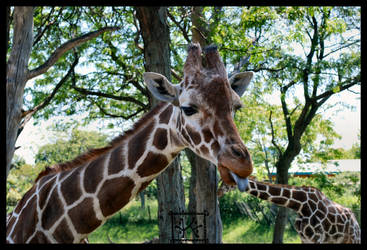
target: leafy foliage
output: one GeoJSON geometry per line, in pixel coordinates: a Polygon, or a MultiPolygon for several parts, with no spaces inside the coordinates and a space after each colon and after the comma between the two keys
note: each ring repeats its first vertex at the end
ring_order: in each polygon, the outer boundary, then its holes
{"type": "Polygon", "coordinates": [[[45,145],[39,148],[39,150],[35,157],[35,163],[43,163],[48,165],[52,165],[56,163],[60,163],[72,160],[79,155],[85,152],[89,149],[101,147],[106,145],[107,136],[93,131],[89,132],[80,130],[74,128],[71,133],[70,139],[66,140],[61,138],[57,139],[55,143],[45,145]]]}

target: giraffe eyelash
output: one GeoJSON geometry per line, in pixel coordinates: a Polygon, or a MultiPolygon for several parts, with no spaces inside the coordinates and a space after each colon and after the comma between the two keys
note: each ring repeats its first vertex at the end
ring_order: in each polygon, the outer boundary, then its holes
{"type": "Polygon", "coordinates": [[[196,108],[188,106],[186,107],[187,106],[183,106],[179,108],[182,108],[180,109],[184,111],[185,115],[190,116],[198,112],[196,108]]]}

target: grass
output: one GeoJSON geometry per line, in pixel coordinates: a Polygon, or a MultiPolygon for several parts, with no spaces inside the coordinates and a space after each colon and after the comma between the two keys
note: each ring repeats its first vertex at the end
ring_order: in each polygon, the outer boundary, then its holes
{"type": "MultiPolygon", "coordinates": [[[[273,235],[273,226],[262,225],[253,220],[247,219],[238,219],[231,223],[224,224],[223,229],[223,243],[272,243],[273,235]]],[[[297,233],[288,228],[287,227],[284,236],[284,243],[302,243],[297,233]]]]}
{"type": "Polygon", "coordinates": [[[110,218],[107,222],[88,236],[89,243],[110,243],[108,236],[113,243],[141,243],[147,240],[153,239],[154,237],[158,236],[159,232],[157,221],[157,206],[156,201],[148,200],[145,209],[140,208],[140,202],[133,200],[127,206],[110,218]],[[150,215],[149,217],[148,206],[150,211],[150,215]]]}
{"type": "MultiPolygon", "coordinates": [[[[135,200],[130,202],[126,207],[109,219],[106,223],[91,234],[88,237],[90,243],[110,243],[108,237],[115,243],[142,243],[147,240],[150,240],[159,235],[159,232],[157,220],[157,201],[148,199],[146,202],[146,209],[140,209],[140,202],[135,200]],[[149,205],[151,217],[149,219],[148,207],[149,205]]],[[[247,218],[240,218],[229,222],[223,221],[223,243],[271,243],[273,234],[273,226],[263,225],[247,218]]],[[[297,233],[288,228],[287,228],[285,233],[284,240],[285,243],[301,243],[300,239],[297,233]]]]}

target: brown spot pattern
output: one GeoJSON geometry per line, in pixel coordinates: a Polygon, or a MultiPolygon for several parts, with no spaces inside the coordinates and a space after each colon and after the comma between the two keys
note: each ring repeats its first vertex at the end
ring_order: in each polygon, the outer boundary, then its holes
{"type": "Polygon", "coordinates": [[[260,194],[259,198],[265,200],[267,200],[270,196],[268,193],[264,192],[260,192],[260,194]]]}
{"type": "Polygon", "coordinates": [[[310,199],[308,203],[312,211],[314,211],[316,209],[317,205],[316,203],[311,200],[310,199]]]}
{"type": "Polygon", "coordinates": [[[280,205],[284,205],[287,201],[287,199],[280,197],[273,197],[275,198],[271,198],[271,201],[276,204],[280,205]]]}
{"type": "Polygon", "coordinates": [[[307,217],[311,215],[311,211],[308,204],[306,204],[308,203],[304,204],[301,210],[302,215],[307,217]]]}
{"type": "Polygon", "coordinates": [[[94,193],[96,190],[97,186],[102,179],[103,177],[104,166],[106,159],[107,155],[103,155],[92,161],[87,167],[84,174],[84,181],[83,179],[85,191],[88,193],[94,193]]]}
{"type": "Polygon", "coordinates": [[[219,143],[216,141],[215,141],[211,144],[211,148],[215,156],[216,155],[217,155],[219,151],[220,147],[219,143]]]}
{"type": "Polygon", "coordinates": [[[81,169],[79,168],[80,169],[71,170],[69,171],[74,171],[71,175],[66,178],[61,184],[61,192],[66,203],[69,205],[76,201],[82,194],[82,192],[80,186],[80,173],[81,169]]]}
{"type": "Polygon", "coordinates": [[[308,199],[314,200],[312,201],[318,202],[318,200],[315,194],[313,193],[309,193],[308,197],[310,198],[308,199]]]}
{"type": "Polygon", "coordinates": [[[166,124],[168,124],[173,110],[173,106],[172,105],[168,105],[166,109],[159,115],[159,123],[166,124]]]}
{"type": "Polygon", "coordinates": [[[307,198],[306,194],[302,191],[298,191],[294,190],[292,194],[292,198],[296,200],[305,201],[307,198]]]}
{"type": "Polygon", "coordinates": [[[64,211],[64,207],[60,199],[56,188],[55,188],[52,193],[48,203],[47,203],[44,211],[42,215],[42,227],[47,230],[48,229],[59,219],[61,215],[64,211]]]}
{"type": "Polygon", "coordinates": [[[39,193],[39,205],[40,209],[43,209],[44,206],[47,198],[51,189],[54,185],[55,184],[54,181],[50,181],[50,182],[44,185],[39,193]]]}
{"type": "Polygon", "coordinates": [[[17,213],[19,213],[22,208],[23,208],[25,204],[35,191],[36,189],[36,185],[34,185],[31,189],[27,191],[23,197],[18,203],[14,211],[17,213]]]}
{"type": "Polygon", "coordinates": [[[290,191],[287,189],[283,189],[283,193],[282,196],[287,197],[289,198],[290,196],[290,191]]]}
{"type": "Polygon", "coordinates": [[[134,168],[135,164],[146,150],[146,142],[148,138],[148,137],[152,132],[155,123],[151,123],[148,125],[140,131],[134,136],[131,139],[128,144],[128,160],[129,168],[132,169],[134,168]]]}
{"type": "Polygon", "coordinates": [[[137,173],[142,177],[149,176],[158,173],[168,165],[168,161],[166,157],[162,154],[157,154],[150,152],[149,152],[146,157],[142,164],[138,167],[138,169],[137,173]]]}
{"type": "Polygon", "coordinates": [[[186,129],[194,144],[197,145],[201,142],[201,137],[200,133],[196,132],[193,128],[187,125],[186,128],[186,129]]]}
{"type": "Polygon", "coordinates": [[[204,145],[203,144],[200,148],[201,153],[204,155],[208,155],[209,153],[209,152],[208,148],[204,145]]]}
{"type": "Polygon", "coordinates": [[[35,227],[38,221],[36,200],[36,196],[34,196],[28,203],[27,205],[19,216],[18,221],[16,226],[21,226],[18,230],[14,232],[14,237],[15,242],[23,242],[26,240],[34,233],[35,227]]]}
{"type": "Polygon", "coordinates": [[[103,214],[105,217],[111,215],[121,209],[125,205],[127,204],[131,195],[131,192],[135,185],[134,181],[128,177],[123,176],[105,181],[100,191],[97,196],[100,202],[100,206],[103,214]]]}
{"type": "Polygon", "coordinates": [[[201,131],[203,132],[204,139],[206,143],[209,143],[212,138],[213,138],[213,134],[211,132],[209,128],[205,128],[201,131]]]}
{"type": "Polygon", "coordinates": [[[53,236],[57,242],[68,243],[72,243],[74,239],[72,232],[71,232],[65,219],[63,219],[55,230],[53,234],[53,236]]]}
{"type": "Polygon", "coordinates": [[[264,191],[267,189],[267,186],[261,183],[258,183],[257,187],[259,189],[257,190],[264,191]]]}
{"type": "Polygon", "coordinates": [[[298,202],[291,200],[290,200],[288,204],[288,207],[297,211],[298,211],[299,207],[300,209],[301,204],[298,202]]]}
{"type": "Polygon", "coordinates": [[[101,220],[97,219],[95,213],[93,209],[93,199],[91,198],[86,198],[77,206],[72,208],[68,213],[69,216],[77,232],[83,234],[89,233],[91,232],[101,224],[101,220]]]}
{"type": "Polygon", "coordinates": [[[108,166],[108,174],[111,175],[119,172],[125,168],[124,164],[125,160],[125,156],[123,154],[123,147],[121,146],[119,146],[112,151],[111,154],[108,166]]]}
{"type": "Polygon", "coordinates": [[[37,232],[30,242],[29,242],[30,244],[39,243],[37,244],[44,243],[42,244],[46,243],[50,243],[50,242],[47,238],[42,232],[38,231],[37,232]]]}
{"type": "Polygon", "coordinates": [[[274,196],[279,196],[281,191],[281,189],[276,187],[270,186],[269,187],[269,193],[270,193],[274,196]]]}
{"type": "Polygon", "coordinates": [[[156,148],[161,150],[165,149],[168,143],[167,132],[167,130],[162,128],[158,128],[155,133],[153,140],[153,144],[156,148]]]}

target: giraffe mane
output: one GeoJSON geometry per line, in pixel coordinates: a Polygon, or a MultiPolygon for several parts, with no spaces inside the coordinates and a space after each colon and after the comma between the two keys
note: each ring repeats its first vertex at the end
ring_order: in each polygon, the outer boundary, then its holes
{"type": "Polygon", "coordinates": [[[164,102],[159,102],[156,107],[151,110],[140,118],[133,126],[122,134],[119,135],[113,139],[111,141],[107,146],[100,148],[91,149],[84,153],[83,153],[72,160],[62,163],[58,163],[51,166],[47,166],[43,171],[41,171],[35,180],[35,184],[40,179],[45,176],[56,173],[73,169],[99,157],[100,156],[107,153],[112,149],[119,145],[133,134],[145,125],[147,121],[150,121],[161,109],[165,104],[164,102]]]}

